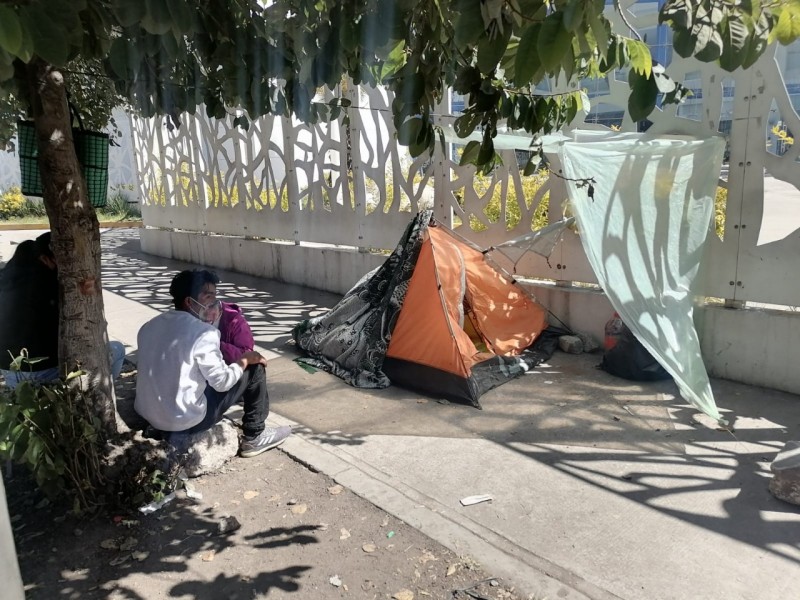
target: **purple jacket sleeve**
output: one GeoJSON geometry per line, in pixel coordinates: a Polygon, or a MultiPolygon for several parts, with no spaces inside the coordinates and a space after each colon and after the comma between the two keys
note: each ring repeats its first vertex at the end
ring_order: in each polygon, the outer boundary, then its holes
{"type": "Polygon", "coordinates": [[[221,339],[220,348],[224,359],[227,364],[235,363],[246,352],[254,349],[254,340],[251,329],[237,305],[233,304],[222,303],[222,315],[220,319],[220,329],[221,339]]]}

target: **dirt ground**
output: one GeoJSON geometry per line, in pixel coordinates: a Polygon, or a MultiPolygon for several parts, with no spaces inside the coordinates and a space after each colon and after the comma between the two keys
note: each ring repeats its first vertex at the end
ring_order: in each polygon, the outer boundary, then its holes
{"type": "MultiPolygon", "coordinates": [[[[152,514],[103,514],[89,521],[76,520],[65,508],[47,502],[20,466],[4,478],[26,597],[31,600],[72,599],[148,600],[164,598],[229,600],[295,598],[306,600],[336,598],[415,600],[427,599],[493,599],[522,600],[526,598],[482,569],[474,560],[456,554],[339,485],[325,475],[313,472],[277,449],[254,458],[231,460],[221,472],[191,480],[192,498],[180,489],[174,500],[152,514]]],[[[132,393],[133,377],[128,376],[120,393],[132,393]]]]}

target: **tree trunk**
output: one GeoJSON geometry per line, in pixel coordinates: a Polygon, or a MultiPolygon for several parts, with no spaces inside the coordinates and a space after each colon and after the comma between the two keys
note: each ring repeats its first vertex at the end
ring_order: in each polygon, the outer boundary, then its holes
{"type": "Polygon", "coordinates": [[[88,385],[97,414],[108,436],[116,432],[116,424],[113,385],[111,379],[101,282],[99,221],[89,201],[86,186],[73,144],[71,124],[63,75],[57,69],[35,57],[27,66],[27,72],[31,104],[36,131],[44,201],[52,232],[52,245],[58,269],[60,310],[59,343],[59,363],[62,376],[78,368],[87,373],[82,382],[88,385]]]}

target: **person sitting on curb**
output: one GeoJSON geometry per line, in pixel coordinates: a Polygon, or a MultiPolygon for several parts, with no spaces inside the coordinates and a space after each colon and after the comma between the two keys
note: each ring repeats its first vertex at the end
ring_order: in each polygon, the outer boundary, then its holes
{"type": "MultiPolygon", "coordinates": [[[[47,231],[33,240],[27,240],[19,244],[12,257],[0,273],[0,371],[8,388],[13,389],[25,379],[40,384],[54,382],[59,376],[58,346],[59,342],[59,288],[56,262],[51,246],[51,232],[47,231]],[[31,359],[41,359],[17,371],[10,369],[12,361],[21,354],[24,348],[31,359]]],[[[117,378],[121,372],[125,356],[125,349],[123,343],[112,341],[107,344],[113,380],[117,378]]]]}
{"type": "Polygon", "coordinates": [[[254,349],[254,339],[251,329],[238,305],[218,300],[216,296],[216,287],[219,283],[219,279],[215,272],[207,271],[208,283],[214,285],[213,296],[210,291],[206,299],[208,303],[206,314],[207,322],[215,326],[220,332],[220,348],[226,364],[232,364],[238,361],[243,354],[254,349]]]}
{"type": "Polygon", "coordinates": [[[267,427],[265,423],[269,410],[266,376],[266,359],[255,351],[244,352],[234,364],[226,364],[220,349],[220,332],[208,321],[216,305],[216,276],[207,270],[181,271],[173,278],[170,289],[175,309],[159,315],[143,325],[138,334],[138,374],[134,409],[151,427],[167,436],[193,434],[208,430],[221,420],[228,409],[242,400],[244,413],[242,423],[244,436],[240,443],[239,454],[243,457],[255,456],[282,443],[291,433],[291,427],[267,427]]]}

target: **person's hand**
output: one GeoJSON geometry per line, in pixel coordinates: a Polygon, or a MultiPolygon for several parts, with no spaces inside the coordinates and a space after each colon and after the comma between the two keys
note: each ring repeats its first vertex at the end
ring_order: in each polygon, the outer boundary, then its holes
{"type": "Polygon", "coordinates": [[[259,353],[255,351],[248,351],[242,355],[238,362],[238,363],[242,368],[244,370],[250,365],[258,364],[267,365],[267,359],[259,353]]]}

